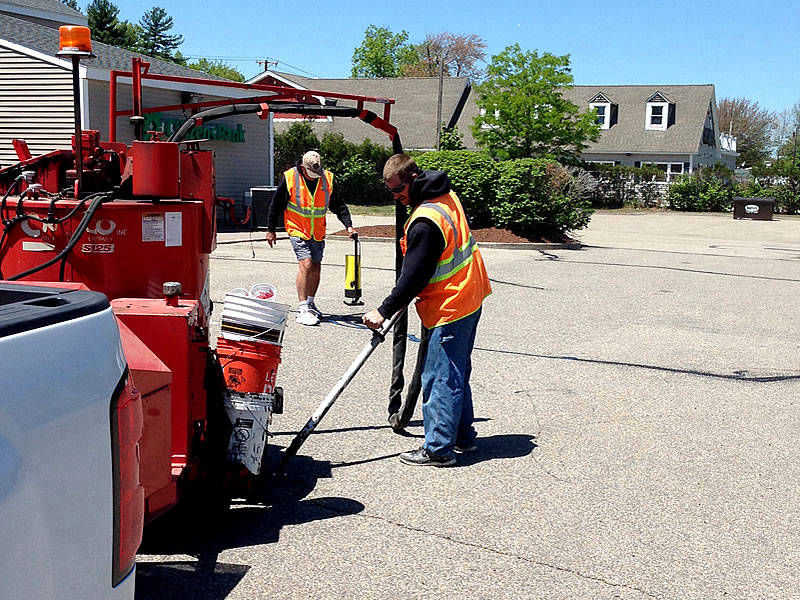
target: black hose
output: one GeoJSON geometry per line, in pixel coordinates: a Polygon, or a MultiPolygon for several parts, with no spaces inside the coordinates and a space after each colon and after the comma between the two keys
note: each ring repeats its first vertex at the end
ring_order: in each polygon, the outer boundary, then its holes
{"type": "Polygon", "coordinates": [[[63,280],[64,265],[69,254],[80,238],[88,227],[91,219],[99,207],[106,201],[113,197],[114,192],[106,192],[95,195],[86,213],[77,227],[75,231],[65,247],[54,257],[42,264],[23,272],[8,278],[11,281],[23,278],[40,271],[54,264],[59,261],[63,261],[60,271],[60,280],[63,280]]]}

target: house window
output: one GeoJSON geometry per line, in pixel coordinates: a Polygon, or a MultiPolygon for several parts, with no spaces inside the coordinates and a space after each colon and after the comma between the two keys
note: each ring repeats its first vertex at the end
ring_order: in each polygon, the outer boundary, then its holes
{"type": "Polygon", "coordinates": [[[667,115],[669,108],[669,104],[664,102],[660,103],[650,102],[647,104],[646,129],[651,130],[658,130],[665,131],[667,128],[667,115]]]}
{"type": "Polygon", "coordinates": [[[610,103],[591,103],[589,106],[591,111],[593,109],[596,113],[596,122],[600,127],[602,129],[609,129],[611,124],[611,107],[610,103]]]}
{"type": "Polygon", "coordinates": [[[659,169],[665,173],[667,182],[671,181],[675,177],[684,173],[684,163],[650,162],[643,162],[642,165],[652,166],[659,169]]]}

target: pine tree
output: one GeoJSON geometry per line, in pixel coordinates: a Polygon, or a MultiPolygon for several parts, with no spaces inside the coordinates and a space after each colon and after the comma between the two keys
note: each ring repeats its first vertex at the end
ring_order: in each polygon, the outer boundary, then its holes
{"type": "Polygon", "coordinates": [[[92,32],[93,39],[113,46],[135,50],[138,43],[138,37],[137,26],[125,21],[120,21],[118,17],[120,10],[111,0],[92,0],[87,9],[88,24],[92,32]]]}
{"type": "Polygon", "coordinates": [[[184,39],[182,35],[167,33],[173,28],[173,19],[162,7],[154,7],[146,12],[140,20],[139,24],[141,28],[140,49],[147,55],[172,61],[174,51],[183,43],[184,39]]]}

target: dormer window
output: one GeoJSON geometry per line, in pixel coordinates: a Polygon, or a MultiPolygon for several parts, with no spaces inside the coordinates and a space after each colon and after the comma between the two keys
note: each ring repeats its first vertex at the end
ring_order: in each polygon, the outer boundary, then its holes
{"type": "Polygon", "coordinates": [[[671,102],[662,93],[657,92],[648,99],[646,113],[645,130],[651,130],[666,131],[669,126],[675,123],[675,104],[671,102]]]}
{"type": "Polygon", "coordinates": [[[608,129],[617,122],[618,109],[618,105],[611,102],[609,98],[602,93],[599,93],[589,100],[589,109],[595,111],[596,115],[596,122],[600,127],[600,129],[608,129]]]}

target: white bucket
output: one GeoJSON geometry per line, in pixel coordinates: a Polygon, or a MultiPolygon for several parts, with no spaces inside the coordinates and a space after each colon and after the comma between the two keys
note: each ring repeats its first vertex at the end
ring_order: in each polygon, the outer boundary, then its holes
{"type": "Polygon", "coordinates": [[[272,406],[270,398],[267,394],[244,394],[228,391],[225,397],[224,404],[228,416],[233,427],[228,446],[228,458],[231,462],[244,465],[254,476],[260,473],[263,454],[267,443],[267,437],[268,427],[271,422],[271,412],[272,406]]]}
{"type": "Polygon", "coordinates": [[[249,297],[244,297],[229,293],[225,297],[222,318],[221,333],[224,338],[234,340],[250,340],[280,345],[282,341],[290,306],[266,300],[249,297]]]}

